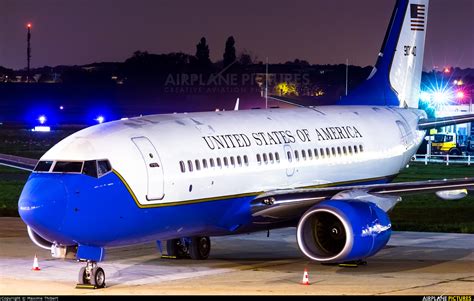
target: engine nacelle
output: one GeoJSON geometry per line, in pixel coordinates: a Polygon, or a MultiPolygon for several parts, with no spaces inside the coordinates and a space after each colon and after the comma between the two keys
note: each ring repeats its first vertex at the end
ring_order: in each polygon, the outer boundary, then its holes
{"type": "Polygon", "coordinates": [[[342,262],[363,259],[375,254],[388,243],[391,233],[391,223],[387,214],[373,203],[354,200],[328,200],[320,203],[309,209],[301,218],[297,227],[297,240],[300,250],[309,258],[316,261],[329,263],[334,262],[342,262]]]}

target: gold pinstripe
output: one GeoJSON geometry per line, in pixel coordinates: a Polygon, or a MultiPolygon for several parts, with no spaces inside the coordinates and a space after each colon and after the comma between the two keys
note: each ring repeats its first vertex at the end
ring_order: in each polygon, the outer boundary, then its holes
{"type": "MultiPolygon", "coordinates": [[[[205,202],[225,200],[233,198],[245,197],[250,196],[256,196],[263,193],[262,191],[258,192],[245,193],[241,194],[237,194],[221,196],[206,198],[183,201],[163,203],[161,204],[154,204],[144,205],[139,202],[136,196],[131,188],[126,181],[119,172],[113,169],[113,173],[120,179],[127,189],[132,197],[139,208],[152,208],[173,206],[205,202]]],[[[391,177],[390,176],[386,177],[381,177],[339,182],[332,183],[300,187],[294,189],[300,189],[321,188],[330,187],[348,184],[362,182],[378,180],[391,177]]]]}

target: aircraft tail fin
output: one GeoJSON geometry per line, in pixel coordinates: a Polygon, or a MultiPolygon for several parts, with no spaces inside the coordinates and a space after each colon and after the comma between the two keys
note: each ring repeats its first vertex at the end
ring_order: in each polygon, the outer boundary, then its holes
{"type": "Polygon", "coordinates": [[[376,64],[367,80],[347,96],[343,97],[337,104],[344,105],[381,105],[417,108],[418,106],[424,51],[425,38],[427,26],[429,0],[397,0],[376,64]]]}

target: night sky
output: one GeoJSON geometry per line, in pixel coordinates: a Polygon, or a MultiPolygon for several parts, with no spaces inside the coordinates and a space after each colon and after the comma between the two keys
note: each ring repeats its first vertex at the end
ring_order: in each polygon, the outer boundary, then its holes
{"type": "MultiPolygon", "coordinates": [[[[195,54],[195,46],[203,35],[207,38],[213,62],[222,58],[226,38],[231,35],[235,36],[237,53],[245,49],[264,62],[266,55],[272,63],[302,58],[314,64],[331,64],[344,63],[348,57],[351,64],[364,66],[373,64],[382,42],[395,0],[274,0],[270,1],[242,0],[227,1],[219,0],[67,0],[0,0],[0,66],[17,69],[26,67],[26,23],[33,22],[32,51],[32,67],[83,64],[104,61],[123,61],[138,50],[154,53],[182,52],[195,54]]],[[[425,55],[425,68],[431,69],[434,65],[445,66],[474,67],[474,0],[430,0],[429,22],[425,55]]]]}

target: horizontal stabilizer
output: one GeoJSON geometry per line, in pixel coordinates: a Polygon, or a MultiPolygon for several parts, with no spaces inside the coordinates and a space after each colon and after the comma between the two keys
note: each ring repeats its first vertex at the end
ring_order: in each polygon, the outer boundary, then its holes
{"type": "Polygon", "coordinates": [[[468,115],[452,116],[439,118],[427,119],[423,119],[419,121],[418,125],[418,129],[421,130],[425,130],[434,128],[447,126],[457,124],[467,123],[470,122],[474,122],[474,114],[470,114],[468,115]]]}

